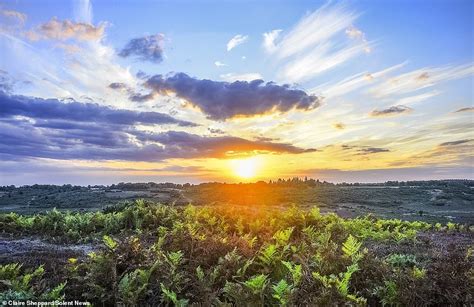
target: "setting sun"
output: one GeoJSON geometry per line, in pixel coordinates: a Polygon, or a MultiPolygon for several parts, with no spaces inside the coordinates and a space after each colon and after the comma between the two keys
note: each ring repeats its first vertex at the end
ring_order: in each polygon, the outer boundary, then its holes
{"type": "Polygon", "coordinates": [[[257,170],[257,166],[258,168],[257,162],[255,158],[249,158],[251,159],[232,160],[231,163],[232,170],[235,175],[242,178],[246,179],[250,178],[255,177],[257,170]]]}

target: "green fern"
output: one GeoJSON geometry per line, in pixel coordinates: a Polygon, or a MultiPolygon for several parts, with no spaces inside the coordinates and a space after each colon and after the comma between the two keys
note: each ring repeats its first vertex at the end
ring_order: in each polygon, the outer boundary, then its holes
{"type": "Polygon", "coordinates": [[[281,279],[278,283],[273,285],[272,288],[273,292],[272,297],[276,299],[280,305],[281,306],[286,306],[288,303],[293,289],[291,285],[289,285],[285,279],[281,279]]]}
{"type": "Polygon", "coordinates": [[[292,278],[293,285],[297,285],[299,284],[301,280],[303,275],[302,271],[302,267],[301,264],[294,264],[288,261],[282,261],[282,263],[287,269],[290,273],[292,278]]]}
{"type": "Polygon", "coordinates": [[[114,250],[115,250],[118,245],[119,244],[110,237],[111,236],[105,235],[103,237],[103,242],[107,248],[108,248],[113,251],[114,250]]]}
{"type": "Polygon", "coordinates": [[[269,265],[273,263],[275,261],[276,257],[277,249],[276,245],[272,244],[269,244],[265,249],[261,250],[260,254],[258,257],[264,264],[269,265]]]}
{"type": "Polygon", "coordinates": [[[285,246],[289,241],[294,229],[294,227],[291,227],[284,230],[280,230],[275,233],[273,237],[276,241],[279,246],[285,246]]]}
{"type": "Polygon", "coordinates": [[[342,250],[345,256],[355,258],[353,257],[357,257],[357,255],[362,245],[362,242],[360,242],[355,238],[351,235],[349,235],[345,242],[344,242],[342,246],[342,250]]]}
{"type": "Polygon", "coordinates": [[[259,274],[259,275],[254,276],[244,282],[244,285],[251,290],[253,294],[262,294],[267,284],[267,280],[268,276],[263,274],[259,274]]]}
{"type": "Polygon", "coordinates": [[[173,303],[175,307],[184,307],[188,305],[189,300],[185,299],[178,299],[177,294],[173,291],[166,288],[162,282],[160,285],[163,294],[163,298],[164,302],[173,303]]]}

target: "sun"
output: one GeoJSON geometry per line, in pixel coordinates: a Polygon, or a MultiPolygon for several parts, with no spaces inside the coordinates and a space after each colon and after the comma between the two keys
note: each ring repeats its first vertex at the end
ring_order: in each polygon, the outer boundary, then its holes
{"type": "Polygon", "coordinates": [[[258,165],[256,159],[250,158],[248,159],[244,159],[232,160],[231,163],[231,167],[234,174],[234,175],[244,179],[248,179],[252,178],[256,176],[257,170],[258,165]]]}

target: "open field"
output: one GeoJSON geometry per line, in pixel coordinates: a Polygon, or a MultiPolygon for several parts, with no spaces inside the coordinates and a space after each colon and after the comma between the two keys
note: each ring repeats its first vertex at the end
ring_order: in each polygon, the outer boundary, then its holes
{"type": "Polygon", "coordinates": [[[422,181],[420,182],[396,183],[373,185],[336,185],[313,182],[290,182],[270,184],[265,183],[243,184],[224,184],[212,183],[197,185],[120,184],[108,187],[95,187],[53,186],[38,185],[15,188],[4,187],[0,192],[0,212],[15,212],[25,214],[44,212],[51,209],[79,211],[97,211],[126,200],[145,199],[166,204],[183,205],[233,204],[249,206],[286,207],[295,204],[303,208],[319,207],[322,212],[333,212],[343,217],[354,217],[369,214],[383,218],[397,218],[405,220],[420,220],[430,222],[439,222],[474,223],[474,183],[470,181],[422,181]]]}
{"type": "Polygon", "coordinates": [[[149,306],[185,306],[190,304],[208,306],[250,306],[403,305],[469,305],[474,303],[474,217],[472,181],[442,181],[377,185],[335,185],[324,183],[295,181],[278,183],[181,185],[127,184],[105,187],[42,186],[2,187],[0,222],[0,300],[72,300],[87,301],[97,305],[149,306]]]}

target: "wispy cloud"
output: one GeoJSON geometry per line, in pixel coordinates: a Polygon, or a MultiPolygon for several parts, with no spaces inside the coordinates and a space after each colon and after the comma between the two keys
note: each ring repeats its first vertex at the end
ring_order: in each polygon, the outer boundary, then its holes
{"type": "Polygon", "coordinates": [[[377,82],[381,82],[380,78],[384,77],[391,72],[399,69],[404,66],[406,62],[401,63],[373,73],[367,72],[362,72],[346,78],[334,84],[328,84],[313,88],[310,92],[318,93],[322,94],[326,98],[331,98],[344,95],[357,90],[368,86],[377,82]]]}
{"type": "Polygon", "coordinates": [[[2,15],[8,18],[9,18],[13,19],[17,21],[22,25],[24,24],[27,18],[27,15],[23,13],[16,11],[12,10],[8,10],[0,9],[0,15],[2,15]]]}
{"type": "Polygon", "coordinates": [[[332,37],[350,27],[359,15],[349,11],[344,5],[333,5],[327,4],[319,9],[301,19],[275,46],[277,58],[285,58],[311,49],[316,45],[327,42],[332,37]]]}
{"type": "Polygon", "coordinates": [[[463,140],[451,141],[442,143],[438,146],[446,147],[447,146],[455,146],[468,143],[472,141],[473,140],[468,139],[464,139],[463,140]]]}
{"type": "Polygon", "coordinates": [[[59,20],[56,18],[52,18],[51,20],[41,25],[34,29],[29,31],[25,34],[27,38],[33,41],[44,39],[64,41],[65,40],[73,39],[81,41],[96,41],[102,39],[105,29],[105,23],[101,23],[97,26],[87,23],[79,22],[75,22],[68,20],[59,20]]]}
{"type": "Polygon", "coordinates": [[[373,44],[367,41],[363,32],[353,27],[353,23],[359,15],[349,10],[346,5],[328,3],[317,10],[302,18],[292,29],[282,36],[279,29],[264,34],[263,46],[268,53],[272,55],[275,60],[283,64],[277,71],[278,79],[287,82],[302,82],[307,81],[317,75],[335,68],[362,54],[367,53],[373,44]],[[344,34],[348,30],[351,36],[344,34]]]}
{"type": "Polygon", "coordinates": [[[220,61],[215,61],[214,64],[216,67],[221,67],[228,66],[228,65],[220,61]]]}
{"type": "Polygon", "coordinates": [[[258,73],[226,73],[228,74],[224,74],[220,75],[220,78],[225,81],[230,82],[239,81],[251,81],[259,79],[263,79],[263,77],[258,73]]]}
{"type": "Polygon", "coordinates": [[[322,44],[306,54],[291,61],[279,71],[279,78],[293,82],[298,82],[305,81],[321,73],[329,70],[365,52],[365,46],[361,45],[357,45],[345,48],[335,50],[332,45],[329,43],[322,44]]]}
{"type": "Polygon", "coordinates": [[[92,5],[90,1],[91,0],[77,0],[75,1],[74,2],[74,15],[77,22],[92,23],[93,17],[92,5]]]}
{"type": "Polygon", "coordinates": [[[441,92],[437,90],[433,90],[433,91],[411,96],[409,96],[402,98],[397,101],[397,104],[402,105],[412,105],[426,100],[435,96],[439,95],[441,92]]]}
{"type": "Polygon", "coordinates": [[[472,112],[474,111],[474,107],[464,107],[466,108],[461,108],[453,112],[456,113],[468,112],[472,112]]]}
{"type": "Polygon", "coordinates": [[[246,35],[239,34],[237,35],[236,35],[232,38],[231,38],[227,44],[227,51],[229,51],[242,44],[248,40],[248,36],[246,35]]]}
{"type": "Polygon", "coordinates": [[[269,32],[263,33],[263,44],[262,44],[265,51],[269,53],[273,53],[277,48],[275,42],[279,36],[282,31],[281,29],[277,29],[269,32]]]}
{"type": "Polygon", "coordinates": [[[474,65],[470,64],[464,64],[466,65],[454,66],[449,66],[437,68],[426,67],[392,77],[384,82],[373,87],[370,91],[374,96],[379,98],[397,94],[404,94],[435,86],[437,84],[446,81],[463,78],[474,74],[474,65]]]}

